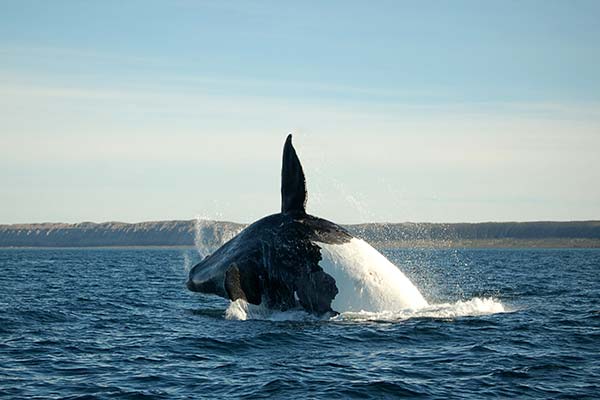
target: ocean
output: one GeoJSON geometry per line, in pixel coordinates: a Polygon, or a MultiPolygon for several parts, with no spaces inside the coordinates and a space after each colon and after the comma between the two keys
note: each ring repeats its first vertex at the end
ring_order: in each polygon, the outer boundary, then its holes
{"type": "Polygon", "coordinates": [[[299,311],[279,312],[249,308],[222,299],[187,291],[185,283],[190,266],[201,257],[194,249],[0,249],[0,397],[7,398],[133,399],[220,398],[285,398],[289,399],[330,398],[600,398],[600,249],[422,249],[382,250],[385,255],[402,270],[430,305],[422,309],[369,313],[357,310],[328,318],[316,318],[299,311]]]}

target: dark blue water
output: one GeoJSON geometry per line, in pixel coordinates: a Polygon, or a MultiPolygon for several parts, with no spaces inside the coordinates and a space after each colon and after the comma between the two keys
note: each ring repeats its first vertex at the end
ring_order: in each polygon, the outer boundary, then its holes
{"type": "Polygon", "coordinates": [[[390,397],[479,398],[489,397],[540,398],[591,398],[600,396],[600,250],[397,250],[385,252],[416,283],[430,303],[493,297],[511,312],[448,318],[436,317],[359,321],[349,319],[286,321],[257,320],[237,321],[223,318],[228,302],[191,293],[185,289],[185,267],[194,256],[193,251],[168,249],[24,250],[0,250],[0,396],[19,398],[209,398],[218,397],[251,398],[383,398],[390,397]]]}

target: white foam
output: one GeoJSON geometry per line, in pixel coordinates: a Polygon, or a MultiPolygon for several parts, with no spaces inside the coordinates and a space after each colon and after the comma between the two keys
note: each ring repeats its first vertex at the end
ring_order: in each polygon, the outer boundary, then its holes
{"type": "Polygon", "coordinates": [[[467,301],[458,301],[454,303],[445,303],[429,305],[418,310],[412,310],[408,309],[396,311],[368,312],[367,311],[353,312],[344,312],[332,319],[342,321],[354,321],[358,322],[367,321],[399,321],[416,318],[451,319],[459,317],[488,315],[507,312],[508,311],[501,302],[493,298],[479,298],[477,297],[467,301]]]}
{"type": "Polygon", "coordinates": [[[384,322],[399,322],[415,318],[450,319],[461,317],[489,315],[500,313],[509,312],[501,302],[493,298],[476,298],[466,301],[459,301],[451,303],[432,304],[417,310],[407,309],[392,311],[387,310],[378,312],[360,311],[356,312],[348,311],[335,316],[326,315],[319,318],[300,309],[281,311],[272,310],[262,305],[252,305],[241,299],[231,302],[225,313],[226,320],[256,320],[279,321],[305,321],[328,320],[344,322],[367,322],[371,321],[384,322]]]}
{"type": "Polygon", "coordinates": [[[371,312],[396,311],[409,309],[418,310],[429,305],[419,291],[407,277],[393,264],[384,256],[366,242],[360,239],[354,238],[348,243],[336,245],[317,243],[322,249],[322,260],[319,264],[323,270],[335,279],[339,292],[332,302],[332,308],[340,313],[347,312],[358,312],[362,311],[371,312]]]}
{"type": "MultiPolygon", "coordinates": [[[[302,309],[297,309],[285,311],[272,310],[263,305],[264,302],[260,305],[251,304],[242,299],[239,299],[231,302],[225,313],[225,318],[229,320],[259,320],[282,321],[293,321],[316,320],[320,318],[308,313],[302,309]]],[[[331,316],[325,316],[326,320],[331,316]]]]}
{"type": "Polygon", "coordinates": [[[197,251],[201,258],[205,258],[231,239],[241,232],[242,228],[232,229],[225,229],[221,234],[217,228],[217,224],[215,220],[211,220],[197,215],[195,222],[195,229],[194,244],[197,251]],[[205,236],[206,232],[210,233],[205,236]]]}

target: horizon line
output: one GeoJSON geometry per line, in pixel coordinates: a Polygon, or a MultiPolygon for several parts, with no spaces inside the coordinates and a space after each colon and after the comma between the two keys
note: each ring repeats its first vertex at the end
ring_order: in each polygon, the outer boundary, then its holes
{"type": "MultiPolygon", "coordinates": [[[[201,218],[193,218],[191,219],[180,219],[150,220],[133,222],[115,221],[106,221],[100,222],[90,221],[68,222],[52,222],[48,221],[44,222],[6,223],[0,223],[0,227],[8,227],[34,225],[70,225],[72,226],[84,224],[92,224],[96,225],[113,224],[134,225],[139,224],[156,223],[204,221],[220,223],[229,223],[241,225],[250,225],[254,222],[249,223],[245,222],[239,222],[228,220],[201,218]]],[[[371,225],[413,224],[418,225],[422,224],[443,225],[470,224],[483,224],[524,223],[600,223],[600,219],[585,219],[583,220],[523,220],[519,221],[515,220],[499,221],[495,221],[491,220],[474,222],[434,222],[422,221],[418,222],[412,221],[390,222],[391,221],[381,222],[369,222],[347,223],[340,223],[339,225],[353,226],[360,225],[371,225]]]]}

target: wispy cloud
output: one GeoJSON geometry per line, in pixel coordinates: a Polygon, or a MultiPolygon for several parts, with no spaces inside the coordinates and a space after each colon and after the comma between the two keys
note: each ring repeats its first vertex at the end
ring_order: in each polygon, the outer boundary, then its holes
{"type": "MultiPolygon", "coordinates": [[[[555,63],[547,77],[537,81],[527,66],[512,61],[508,66],[519,72],[512,75],[487,61],[474,67],[470,58],[448,59],[449,69],[436,67],[428,54],[442,44],[403,54],[402,42],[394,55],[385,43],[397,45],[395,37],[383,38],[379,50],[351,44],[324,46],[304,42],[305,19],[292,17],[292,44],[306,46],[288,54],[288,64],[253,40],[273,32],[255,32],[248,52],[232,37],[228,49],[188,39],[199,32],[184,30],[169,43],[183,43],[178,51],[152,46],[140,51],[145,42],[124,46],[68,45],[69,41],[54,40],[54,47],[31,42],[0,42],[0,141],[0,183],[0,220],[49,213],[76,219],[113,218],[193,217],[208,203],[218,203],[227,218],[245,221],[276,208],[281,142],[287,131],[297,132],[296,143],[309,177],[312,211],[347,223],[363,220],[459,220],[591,217],[597,215],[600,196],[596,149],[600,148],[600,104],[593,95],[558,96],[562,90],[572,90],[569,79],[546,93],[537,94],[574,64],[555,63]],[[61,199],[55,208],[37,212],[39,196],[61,199]],[[302,65],[293,65],[300,53],[310,56],[314,48],[322,52],[302,65]],[[493,78],[499,78],[513,86],[499,89],[493,78]],[[208,68],[205,61],[223,56],[228,53],[208,68]],[[238,68],[227,68],[241,54],[238,68]],[[164,204],[169,204],[176,214],[164,212],[164,204]],[[534,81],[531,90],[516,91],[534,81]],[[323,69],[303,74],[314,65],[323,69]],[[278,75],[279,65],[291,68],[278,75]],[[70,182],[76,174],[78,187],[70,182]]],[[[273,16],[273,10],[251,5],[242,11],[263,20],[273,16]]],[[[278,50],[286,50],[288,43],[281,42],[278,50]]],[[[285,28],[286,20],[272,23],[285,28]]],[[[216,2],[212,8],[229,7],[216,2]]]]}

